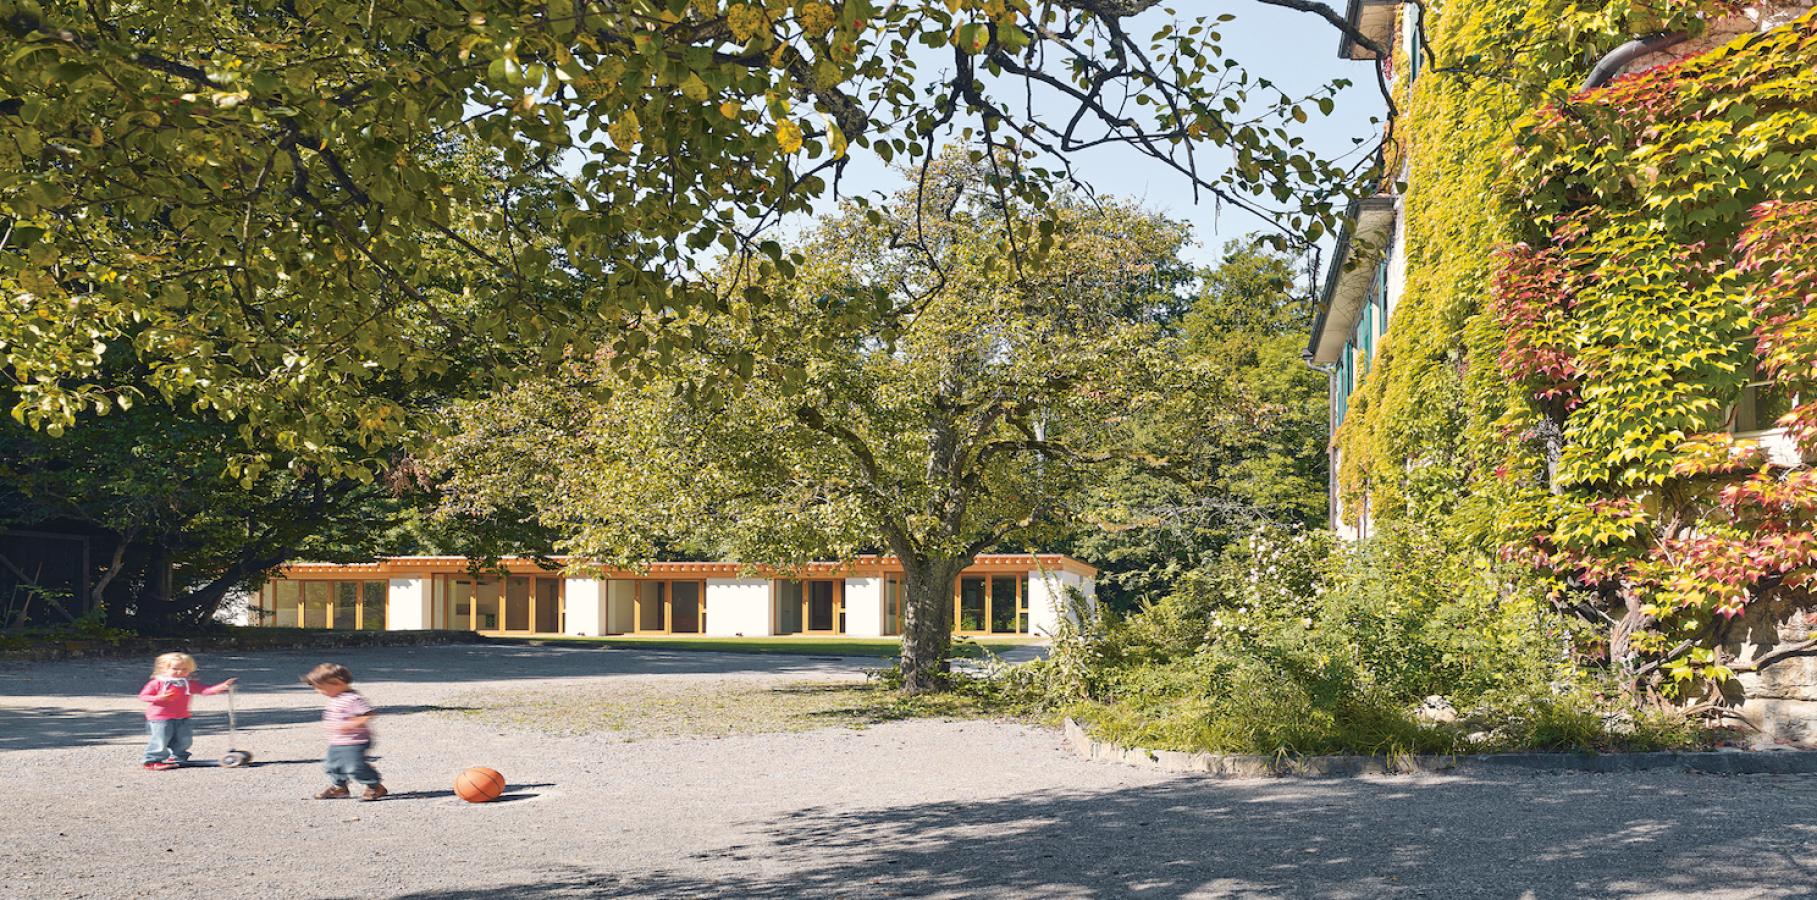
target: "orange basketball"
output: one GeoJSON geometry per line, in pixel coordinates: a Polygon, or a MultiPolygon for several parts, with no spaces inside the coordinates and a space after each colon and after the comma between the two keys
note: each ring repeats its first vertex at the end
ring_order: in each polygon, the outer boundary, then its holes
{"type": "Polygon", "coordinates": [[[481,803],[490,801],[499,797],[507,786],[503,776],[495,770],[484,767],[472,767],[457,775],[454,785],[455,792],[462,799],[471,803],[481,803]]]}

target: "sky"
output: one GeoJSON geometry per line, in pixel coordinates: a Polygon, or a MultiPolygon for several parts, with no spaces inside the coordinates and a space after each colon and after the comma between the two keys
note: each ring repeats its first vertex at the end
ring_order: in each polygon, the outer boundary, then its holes
{"type": "MultiPolygon", "coordinates": [[[[1326,117],[1309,107],[1310,121],[1297,129],[1316,153],[1329,157],[1352,151],[1354,137],[1373,138],[1380,130],[1370,120],[1382,114],[1384,106],[1374,79],[1371,62],[1339,59],[1337,52],[1339,33],[1323,21],[1309,14],[1260,5],[1253,0],[1181,0],[1173,5],[1177,16],[1157,7],[1137,19],[1131,33],[1145,36],[1171,19],[1179,21],[1226,12],[1238,17],[1221,27],[1225,56],[1239,60],[1254,75],[1270,79],[1293,95],[1304,95],[1339,77],[1355,82],[1339,94],[1332,114],[1326,117]]],[[[1240,210],[1215,208],[1208,196],[1195,203],[1185,177],[1129,148],[1112,145],[1085,151],[1073,157],[1074,167],[1098,194],[1137,199],[1151,209],[1192,224],[1197,243],[1191,254],[1193,262],[1210,263],[1224,242],[1261,229],[1260,221],[1240,210]]],[[[841,192],[848,195],[887,191],[900,186],[900,178],[873,156],[857,151],[839,183],[841,192]]],[[[944,69],[933,58],[921,63],[921,73],[930,77],[944,69]]],[[[811,217],[799,217],[783,225],[785,233],[802,228],[811,217]]],[[[829,195],[817,206],[817,212],[827,212],[835,203],[829,195]]]]}

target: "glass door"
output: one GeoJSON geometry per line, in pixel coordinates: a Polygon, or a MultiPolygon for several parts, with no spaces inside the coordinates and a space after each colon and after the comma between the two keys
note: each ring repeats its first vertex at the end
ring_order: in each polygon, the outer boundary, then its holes
{"type": "Polygon", "coordinates": [[[901,633],[903,625],[903,602],[905,593],[903,579],[894,575],[886,576],[884,588],[883,633],[887,636],[893,636],[901,633]]]}
{"type": "Polygon", "coordinates": [[[1013,634],[1022,632],[1021,604],[1018,587],[1019,579],[1014,576],[1000,576],[990,578],[989,604],[990,610],[990,631],[994,634],[1013,634]]]}
{"type": "Polygon", "coordinates": [[[281,580],[272,584],[273,610],[273,619],[271,623],[279,627],[299,627],[301,623],[300,608],[301,592],[301,584],[295,581],[281,580]]]}
{"type": "Polygon", "coordinates": [[[814,580],[804,585],[805,603],[804,618],[806,622],[806,632],[835,633],[841,632],[840,583],[829,580],[814,580]]]}
{"type": "Polygon", "coordinates": [[[531,578],[527,576],[510,576],[505,581],[503,631],[526,633],[531,630],[531,578]]]}
{"type": "Polygon", "coordinates": [[[444,617],[444,627],[453,630],[474,630],[473,609],[476,592],[476,580],[469,578],[450,578],[447,583],[446,596],[447,612],[444,617]]]}
{"type": "Polygon", "coordinates": [[[987,580],[981,576],[961,576],[956,597],[955,630],[964,633],[983,633],[987,631],[988,599],[987,580]]]}
{"type": "Polygon", "coordinates": [[[475,586],[473,629],[481,631],[496,631],[500,629],[500,612],[501,584],[497,578],[481,578],[475,586]]]}
{"type": "Polygon", "coordinates": [[[539,577],[535,579],[534,606],[535,632],[547,634],[560,634],[564,628],[562,602],[562,582],[560,578],[539,577]]]}
{"type": "Polygon", "coordinates": [[[671,633],[697,634],[703,631],[704,618],[701,608],[701,585],[697,582],[685,582],[680,581],[671,583],[669,587],[670,601],[670,629],[671,633]]]}
{"type": "Polygon", "coordinates": [[[638,584],[636,603],[636,630],[640,632],[650,632],[661,633],[667,631],[667,619],[665,605],[667,584],[659,581],[643,581],[638,584]]]}
{"type": "Polygon", "coordinates": [[[368,581],[363,583],[362,596],[362,606],[360,616],[360,627],[364,630],[387,630],[388,583],[384,581],[368,581]]]}
{"type": "Polygon", "coordinates": [[[776,624],[775,633],[784,635],[801,633],[803,629],[803,583],[790,580],[777,583],[776,598],[776,624]]]}
{"type": "Polygon", "coordinates": [[[324,581],[302,582],[303,594],[302,627],[324,629],[331,627],[329,619],[332,601],[331,583],[324,581]]]}

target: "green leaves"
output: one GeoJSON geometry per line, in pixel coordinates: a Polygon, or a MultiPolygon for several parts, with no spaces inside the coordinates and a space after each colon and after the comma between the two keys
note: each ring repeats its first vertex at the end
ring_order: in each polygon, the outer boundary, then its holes
{"type": "Polygon", "coordinates": [[[569,551],[610,562],[639,562],[674,548],[784,566],[869,550],[949,558],[1044,536],[1075,515],[1079,484],[1130,442],[1135,413],[1171,398],[1190,406],[1173,353],[1150,315],[1191,273],[1173,262],[1186,234],[1178,225],[1118,203],[1062,205],[1046,226],[1055,252],[1011,266],[988,224],[1002,216],[986,186],[989,169],[952,152],[929,167],[935,196],[925,209],[911,188],[883,207],[850,208],[796,248],[765,241],[758,249],[774,270],[766,276],[730,264],[721,274],[729,297],[748,278],[763,278],[765,289],[717,314],[680,316],[663,331],[686,332],[699,351],[644,370],[596,361],[576,366],[577,382],[557,377],[531,382],[464,410],[461,424],[438,445],[432,462],[449,487],[449,510],[491,510],[532,503],[548,526],[573,535],[569,551]],[[904,252],[910,224],[918,221],[924,250],[904,252]]]}

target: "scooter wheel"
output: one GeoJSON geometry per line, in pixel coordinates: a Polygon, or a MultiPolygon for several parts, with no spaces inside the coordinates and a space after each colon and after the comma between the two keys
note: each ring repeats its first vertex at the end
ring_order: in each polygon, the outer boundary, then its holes
{"type": "Polygon", "coordinates": [[[252,761],[252,755],[244,751],[233,750],[223,755],[220,760],[220,766],[228,768],[234,768],[246,766],[252,761]]]}

